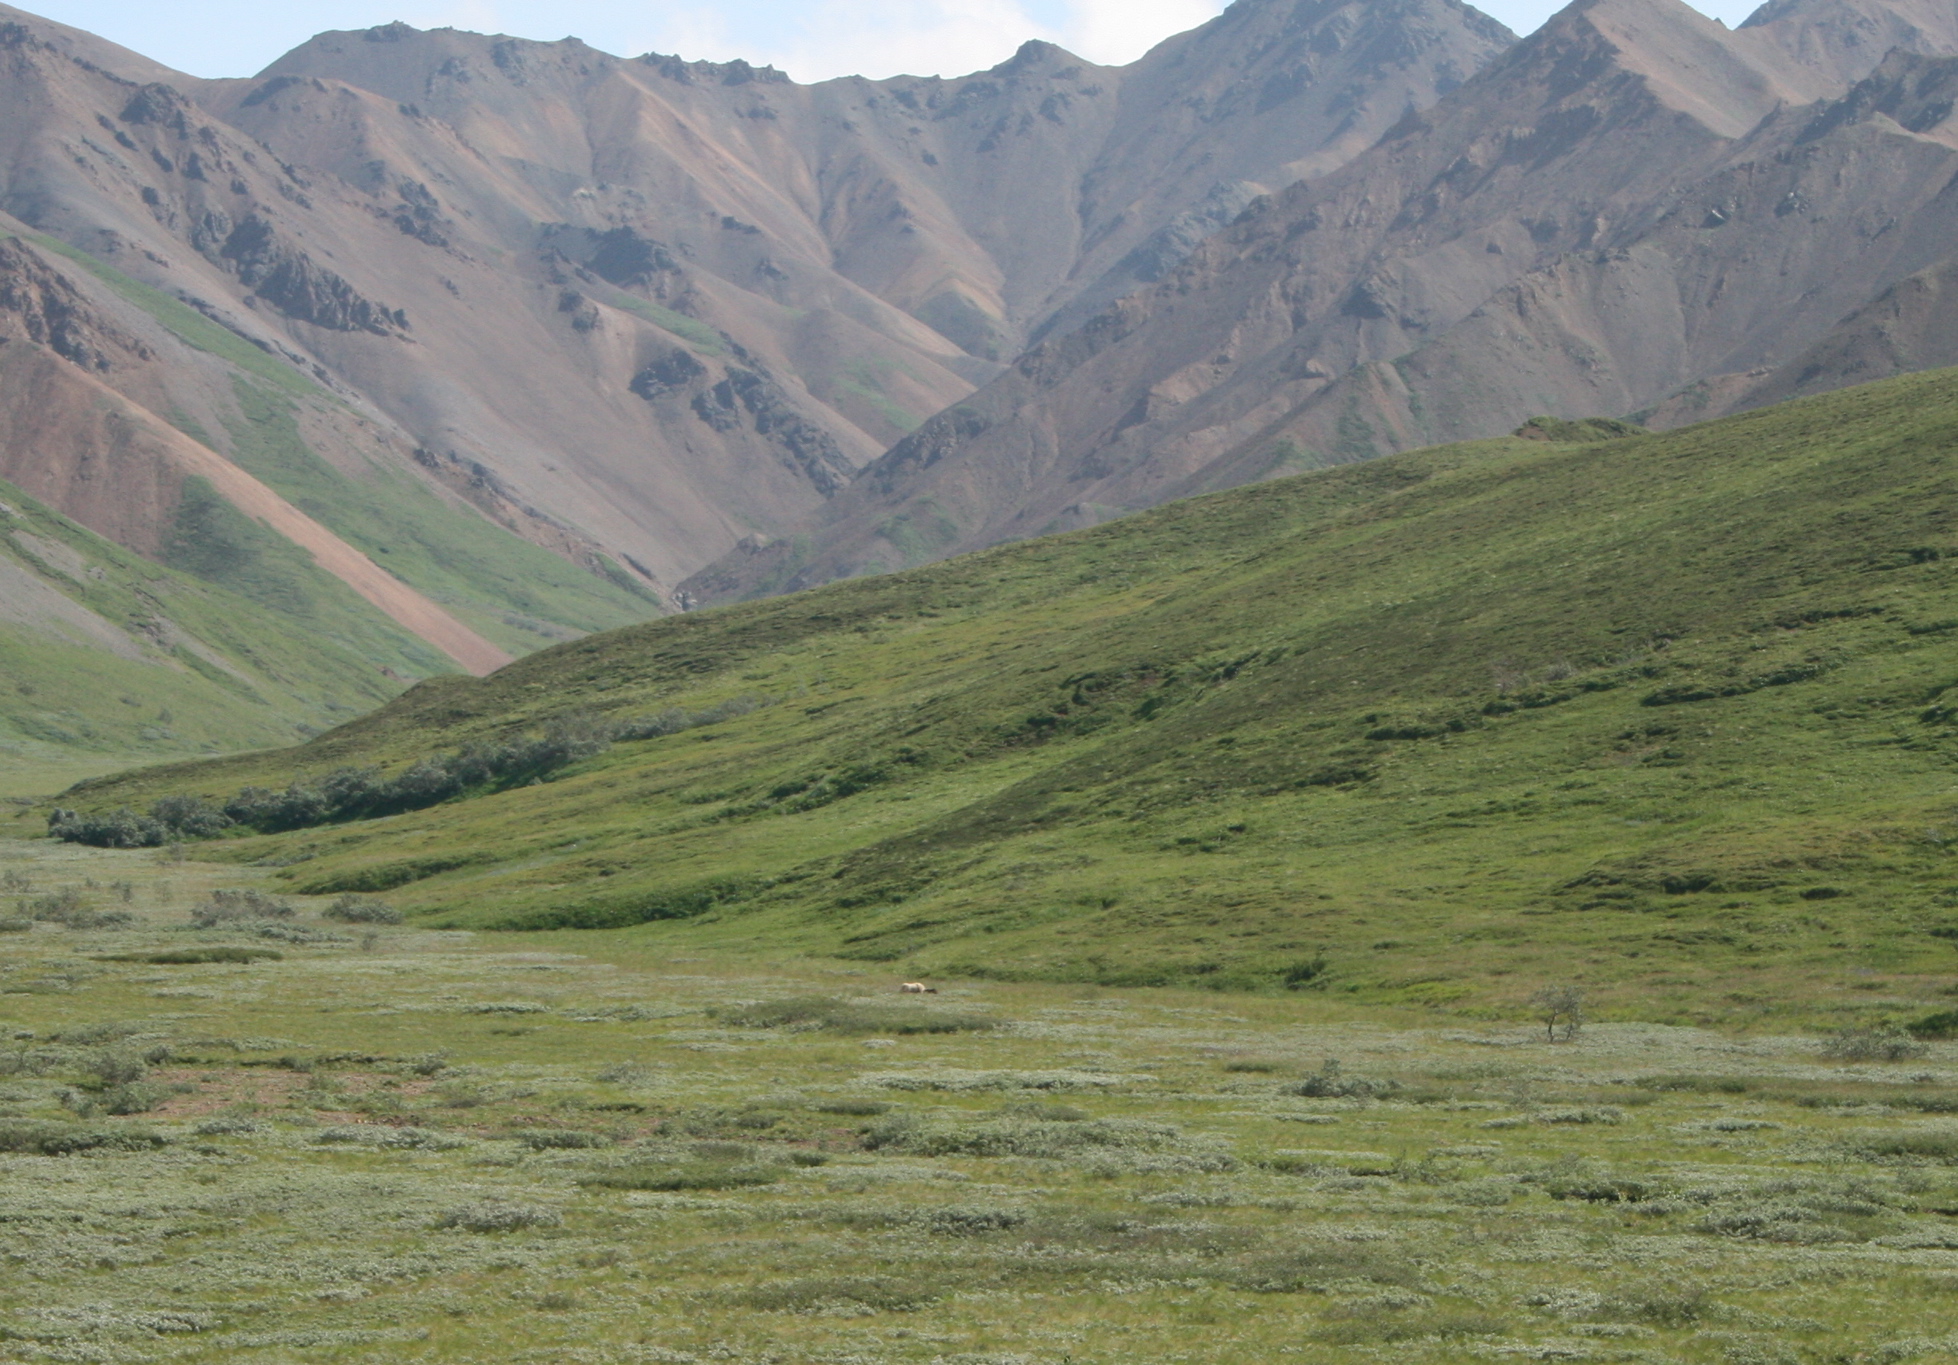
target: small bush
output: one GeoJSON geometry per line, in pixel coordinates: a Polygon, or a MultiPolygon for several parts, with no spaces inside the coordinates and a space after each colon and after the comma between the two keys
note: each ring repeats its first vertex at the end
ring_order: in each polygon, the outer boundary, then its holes
{"type": "Polygon", "coordinates": [[[1019,1209],[982,1206],[953,1206],[924,1211],[916,1215],[914,1221],[925,1230],[938,1235],[969,1237],[1016,1229],[1027,1223],[1028,1215],[1019,1209]]]}
{"type": "Polygon", "coordinates": [[[1907,1026],[1907,1031],[1916,1039],[1945,1039],[1958,1038],[1958,1009],[1930,1014],[1919,1019],[1907,1026]]]}
{"type": "Polygon", "coordinates": [[[121,927],[134,922],[134,916],[125,911],[96,909],[90,905],[80,889],[70,886],[23,903],[22,907],[33,921],[61,924],[69,929],[84,930],[121,927]]]}
{"type": "Polygon", "coordinates": [[[199,1136],[241,1136],[257,1134],[268,1131],[268,1125],[261,1120],[239,1115],[214,1117],[197,1125],[192,1131],[199,1136]]]}
{"type": "Polygon", "coordinates": [[[298,925],[262,921],[249,926],[252,933],[257,937],[301,946],[320,944],[343,944],[352,941],[347,936],[298,925]]]}
{"type": "Polygon", "coordinates": [[[1330,1345],[1359,1345],[1506,1335],[1508,1325],[1500,1318],[1481,1312],[1411,1311],[1390,1305],[1364,1305],[1336,1311],[1334,1319],[1315,1333],[1315,1339],[1330,1345]]]}
{"type": "Polygon", "coordinates": [[[1755,1083],[1745,1078],[1689,1075],[1662,1075],[1635,1079],[1632,1084],[1638,1088],[1660,1092],[1673,1092],[1735,1094],[1749,1093],[1755,1083]]]}
{"type": "Polygon", "coordinates": [[[87,1128],[61,1124],[0,1122],[0,1152],[61,1156],[99,1150],[134,1152],[155,1150],[167,1146],[167,1140],[158,1134],[133,1130],[87,1128]]]}
{"type": "Polygon", "coordinates": [[[1695,1231],[1720,1236],[1794,1245],[1814,1245],[1857,1240],[1855,1235],[1846,1229],[1818,1220],[1815,1211],[1798,1205],[1735,1208],[1710,1214],[1695,1225],[1695,1231]]]}
{"type": "Polygon", "coordinates": [[[349,923],[397,925],[405,922],[403,914],[385,902],[374,898],[348,893],[339,897],[321,913],[323,918],[349,923]]]}
{"type": "Polygon", "coordinates": [[[1666,1286],[1654,1286],[1625,1296],[1606,1300],[1601,1309],[1610,1317],[1627,1318],[1661,1327],[1678,1329],[1692,1326],[1707,1319],[1716,1309],[1704,1287],[1677,1288],[1666,1286]]]}
{"type": "Polygon", "coordinates": [[[514,1140],[534,1151],[557,1150],[593,1149],[609,1146],[612,1140],[606,1135],[585,1131],[550,1129],[540,1129],[513,1134],[514,1140]]]}
{"type": "Polygon", "coordinates": [[[787,1173],[783,1166],[756,1162],[727,1162],[710,1160],[664,1166],[621,1167],[598,1172],[580,1179],[580,1185],[619,1189],[653,1191],[724,1190],[774,1184],[787,1173]]]}
{"type": "Polygon", "coordinates": [[[1824,1042],[1821,1049],[1823,1055],[1831,1059],[1857,1062],[1913,1060],[1924,1056],[1929,1049],[1908,1031],[1891,1026],[1878,1025],[1840,1030],[1824,1042]]]}
{"type": "Polygon", "coordinates": [[[772,1282],[737,1291],[728,1296],[734,1304],[759,1311],[808,1313],[837,1308],[856,1308],[877,1312],[913,1312],[936,1301],[938,1295],[931,1290],[883,1277],[853,1277],[849,1278],[814,1278],[772,1282]]]}
{"type": "Polygon", "coordinates": [[[228,890],[212,891],[209,900],[191,911],[191,919],[194,927],[202,929],[260,921],[291,919],[296,912],[289,902],[268,895],[256,889],[228,890]]]}
{"type": "Polygon", "coordinates": [[[0,918],[0,934],[26,933],[32,930],[34,921],[27,918],[0,918]]]}
{"type": "Polygon", "coordinates": [[[382,1125],[355,1124],[328,1128],[320,1131],[312,1140],[319,1145],[347,1145],[399,1150],[451,1150],[466,1144],[460,1139],[414,1127],[394,1127],[382,1125]]]}
{"type": "Polygon", "coordinates": [[[485,1234],[504,1233],[540,1227],[556,1227],[562,1224],[562,1215],[558,1210],[544,1206],[514,1203],[484,1202],[464,1206],[447,1212],[436,1223],[436,1228],[485,1234]]]}
{"type": "Polygon", "coordinates": [[[810,1106],[814,1112],[841,1116],[872,1117],[888,1113],[893,1107],[890,1103],[872,1100],[850,1099],[837,1099],[815,1103],[810,1106]]]}
{"type": "Polygon", "coordinates": [[[1371,1098],[1387,1095],[1400,1088],[1398,1083],[1390,1080],[1379,1080],[1346,1074],[1339,1060],[1328,1058],[1319,1069],[1297,1084],[1285,1088],[1281,1093],[1314,1098],[1371,1098]]]}
{"type": "Polygon", "coordinates": [[[146,954],[125,954],[100,959],[106,961],[166,965],[250,964],[255,962],[283,960],[283,954],[276,950],[263,948],[215,947],[211,948],[175,950],[146,954]]]}
{"type": "Polygon", "coordinates": [[[1062,1160],[1103,1152],[1169,1152],[1186,1144],[1181,1130],[1172,1125],[1120,1119],[1086,1119],[1046,1120],[1009,1113],[972,1123],[937,1126],[923,1126],[906,1113],[863,1129],[862,1140],[866,1148],[928,1156],[1021,1157],[1062,1160]]]}
{"type": "Polygon", "coordinates": [[[174,1093],[171,1088],[143,1082],[132,1082],[111,1087],[101,1093],[97,1102],[101,1112],[114,1116],[127,1116],[150,1112],[160,1106],[174,1093]]]}
{"type": "Polygon", "coordinates": [[[1958,1165],[1958,1129],[1887,1133],[1874,1136],[1861,1145],[1874,1156],[1929,1159],[1958,1165]]]}
{"type": "Polygon", "coordinates": [[[980,1016],[948,1013],[914,1006],[865,1004],[828,997],[796,997],[709,1010],[710,1017],[732,1027],[820,1030],[850,1034],[895,1034],[900,1035],[945,1034],[969,1031],[986,1031],[998,1028],[998,1021],[980,1016]]]}
{"type": "Polygon", "coordinates": [[[1383,1285],[1411,1287],[1419,1282],[1418,1267],[1376,1246],[1350,1243],[1323,1243],[1282,1252],[1254,1256],[1214,1272],[1216,1279],[1235,1288],[1258,1293],[1295,1293],[1345,1281],[1361,1280],[1383,1285]]]}
{"type": "Polygon", "coordinates": [[[127,1052],[103,1052],[90,1059],[86,1067],[96,1088],[105,1088],[133,1083],[142,1080],[147,1071],[143,1057],[127,1052]]]}
{"type": "Polygon", "coordinates": [[[1529,1006],[1536,1016],[1544,1022],[1548,1041],[1574,1041],[1579,1034],[1585,1021],[1586,994],[1582,988],[1569,984],[1543,987],[1530,997],[1529,1006]]]}

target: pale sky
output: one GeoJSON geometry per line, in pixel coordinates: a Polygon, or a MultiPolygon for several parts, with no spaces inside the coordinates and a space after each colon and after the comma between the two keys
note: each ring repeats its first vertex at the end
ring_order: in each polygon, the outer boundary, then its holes
{"type": "MultiPolygon", "coordinates": [[[[546,40],[575,35],[599,49],[629,57],[652,51],[698,59],[741,59],[782,68],[800,82],[842,75],[959,75],[996,65],[1029,38],[1045,38],[1097,63],[1128,63],[1162,39],[1212,18],[1226,0],[29,0],[18,6],[105,37],[180,70],[206,77],[251,75],[319,30],[364,28],[400,19],[420,28],[446,26],[546,40]]],[[[1560,6],[1547,0],[1487,0],[1481,7],[1522,34],[1531,31],[1560,6]]],[[[1692,0],[1695,6],[1736,26],[1755,6],[1756,0],[1692,0]]]]}

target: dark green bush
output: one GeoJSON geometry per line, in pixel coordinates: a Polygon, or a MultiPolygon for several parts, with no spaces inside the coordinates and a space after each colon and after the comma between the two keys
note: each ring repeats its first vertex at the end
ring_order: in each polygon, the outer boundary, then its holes
{"type": "Polygon", "coordinates": [[[116,955],[100,959],[105,961],[168,965],[245,964],[261,961],[283,960],[283,954],[276,950],[260,948],[214,947],[210,948],[172,950],[157,953],[116,955]]]}
{"type": "Polygon", "coordinates": [[[1958,1037],[1958,1010],[1949,1010],[1924,1016],[1907,1026],[1907,1031],[1914,1037],[1920,1039],[1947,1039],[1958,1037]]]}
{"type": "Polygon", "coordinates": [[[99,1150],[136,1152],[154,1150],[167,1145],[167,1140],[158,1134],[136,1130],[90,1128],[74,1125],[26,1122],[0,1121],[0,1152],[5,1152],[59,1156],[99,1150]]]}
{"type": "Polygon", "coordinates": [[[540,1129],[513,1134],[514,1140],[535,1151],[552,1150],[590,1149],[609,1146],[612,1140],[604,1134],[576,1130],[540,1129]]]}
{"type": "Polygon", "coordinates": [[[127,809],[86,814],[59,808],[50,815],[49,832],[56,839],[98,847],[135,848],[216,837],[235,826],[270,834],[333,822],[372,818],[423,809],[462,795],[503,790],[538,780],[604,752],[612,743],[642,740],[731,719],[770,704],[757,698],[737,698],[697,713],[674,710],[651,717],[612,720],[584,714],[558,718],[542,734],[475,746],[422,759],[389,779],[373,768],[343,768],[315,780],[295,781],[282,791],[261,787],[245,787],[219,807],[191,795],[166,795],[144,816],[127,809]]]}

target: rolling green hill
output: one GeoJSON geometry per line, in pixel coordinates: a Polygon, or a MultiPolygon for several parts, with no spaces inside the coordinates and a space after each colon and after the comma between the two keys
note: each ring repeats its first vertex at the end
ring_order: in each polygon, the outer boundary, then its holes
{"type": "Polygon", "coordinates": [[[1552,980],[1583,980],[1610,1009],[1651,1018],[1726,1018],[1914,1008],[1958,970],[1958,471],[1958,370],[1867,386],[1658,436],[1570,426],[1302,475],[905,573],[625,629],[535,654],[486,679],[439,678],[304,747],[84,783],[64,803],[95,811],[191,792],[212,798],[369,764],[395,775],[421,759],[591,714],[614,722],[688,712],[531,783],[391,816],[207,845],[208,856],[277,860],[295,892],[376,890],[437,924],[514,928],[630,926],[685,943],[746,942],[877,961],[914,973],[1323,990],[1476,1013],[1552,980]],[[701,711],[742,697],[766,704],[726,720],[701,711]]]}

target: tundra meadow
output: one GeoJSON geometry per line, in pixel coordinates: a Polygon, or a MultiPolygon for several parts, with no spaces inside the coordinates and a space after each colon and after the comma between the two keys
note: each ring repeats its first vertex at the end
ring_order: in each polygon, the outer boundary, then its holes
{"type": "Polygon", "coordinates": [[[876,965],[656,947],[627,930],[509,936],[417,927],[376,897],[277,895],[264,870],[184,860],[182,850],[110,851],[15,839],[0,843],[6,905],[0,987],[0,1362],[1005,1362],[1563,1360],[1768,1363],[1943,1361],[1958,1344],[1958,1046],[1870,1028],[1823,1036],[1584,1021],[1582,1000],[1551,990],[1481,1023],[1351,1004],[1314,992],[1252,994],[1035,983],[951,985],[918,999],[876,965]]]}

